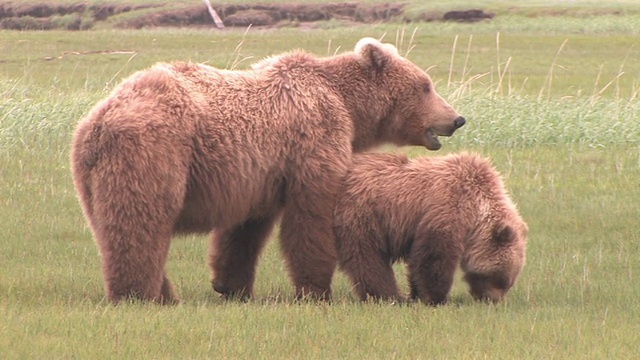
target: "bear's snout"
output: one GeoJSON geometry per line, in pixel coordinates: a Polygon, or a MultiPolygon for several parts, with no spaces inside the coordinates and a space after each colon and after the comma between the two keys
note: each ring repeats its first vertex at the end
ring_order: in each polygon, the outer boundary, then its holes
{"type": "Polygon", "coordinates": [[[461,127],[466,123],[466,118],[459,116],[453,120],[453,123],[449,122],[428,128],[427,129],[424,134],[423,142],[427,149],[434,151],[441,149],[441,145],[437,137],[440,136],[452,136],[457,129],[461,127]]]}
{"type": "Polygon", "coordinates": [[[220,294],[226,294],[230,292],[230,289],[220,281],[213,281],[212,284],[213,290],[220,294]]]}
{"type": "Polygon", "coordinates": [[[464,117],[460,116],[454,120],[454,125],[455,129],[457,129],[461,127],[466,124],[466,120],[464,117]]]}

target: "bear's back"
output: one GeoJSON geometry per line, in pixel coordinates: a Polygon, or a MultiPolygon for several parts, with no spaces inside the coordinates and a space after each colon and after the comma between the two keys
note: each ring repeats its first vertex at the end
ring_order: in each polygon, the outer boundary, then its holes
{"type": "Polygon", "coordinates": [[[431,200],[437,206],[455,213],[472,227],[490,218],[499,218],[508,214],[518,214],[517,207],[508,194],[503,178],[493,165],[489,159],[475,154],[467,153],[460,153],[437,158],[427,162],[418,159],[425,175],[432,181],[431,189],[434,196],[431,200]]]}

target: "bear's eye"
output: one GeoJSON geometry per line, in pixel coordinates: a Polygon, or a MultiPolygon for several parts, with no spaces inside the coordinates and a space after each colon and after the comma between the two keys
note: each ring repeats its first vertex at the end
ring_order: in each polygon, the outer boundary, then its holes
{"type": "Polygon", "coordinates": [[[423,84],[423,91],[425,94],[429,94],[431,90],[431,84],[427,83],[425,84],[423,84]]]}

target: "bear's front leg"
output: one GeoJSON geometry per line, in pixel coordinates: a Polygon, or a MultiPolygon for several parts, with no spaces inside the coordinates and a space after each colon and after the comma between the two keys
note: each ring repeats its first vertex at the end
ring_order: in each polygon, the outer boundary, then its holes
{"type": "Polygon", "coordinates": [[[389,251],[384,247],[387,242],[384,238],[385,233],[379,226],[374,214],[366,209],[357,209],[357,211],[342,211],[346,208],[349,209],[350,204],[340,203],[345,199],[340,199],[337,206],[340,225],[334,227],[337,238],[337,247],[340,260],[340,266],[351,282],[355,293],[361,301],[365,301],[370,297],[375,300],[403,301],[398,288],[392,266],[392,262],[388,255],[389,251]]]}
{"type": "Polygon", "coordinates": [[[227,298],[237,298],[244,301],[253,296],[253,288],[258,257],[274,227],[275,216],[270,216],[258,219],[250,219],[239,225],[227,230],[213,233],[210,257],[210,264],[213,274],[212,285],[214,290],[227,298]]]}
{"type": "Polygon", "coordinates": [[[341,176],[336,173],[332,176],[326,172],[311,180],[298,183],[298,187],[289,182],[289,191],[291,195],[285,207],[281,227],[281,250],[286,261],[290,275],[294,283],[297,299],[304,299],[331,300],[331,282],[337,263],[337,253],[333,225],[333,210],[341,176]]]}
{"type": "MultiPolygon", "coordinates": [[[[289,273],[294,283],[296,294],[296,299],[304,299],[331,300],[331,282],[337,263],[337,257],[330,213],[308,212],[309,208],[301,209],[296,206],[290,206],[285,211],[281,228],[281,249],[288,266],[289,273]]],[[[323,203],[328,202],[322,199],[323,203]]]]}
{"type": "Polygon", "coordinates": [[[448,300],[448,296],[452,286],[455,272],[460,260],[462,249],[453,239],[451,235],[444,231],[426,229],[428,230],[418,231],[407,260],[409,282],[411,291],[410,298],[417,299],[429,305],[438,305],[445,304],[448,300]]]}
{"type": "Polygon", "coordinates": [[[176,296],[172,286],[165,272],[163,278],[163,282],[161,286],[161,289],[159,301],[162,304],[172,305],[173,304],[178,304],[180,301],[178,297],[176,296]]]}
{"type": "Polygon", "coordinates": [[[354,291],[362,302],[370,299],[377,301],[392,301],[403,302],[405,299],[400,294],[396,281],[391,262],[388,260],[380,258],[373,254],[372,258],[363,259],[359,260],[361,263],[350,268],[345,267],[345,271],[350,277],[354,287],[354,291]]]}

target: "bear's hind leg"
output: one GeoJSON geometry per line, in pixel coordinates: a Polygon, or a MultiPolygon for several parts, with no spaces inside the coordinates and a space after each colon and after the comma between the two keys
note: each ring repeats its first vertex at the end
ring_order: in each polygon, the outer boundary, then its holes
{"type": "Polygon", "coordinates": [[[213,274],[212,286],[215,291],[221,294],[226,298],[235,298],[246,300],[253,296],[253,288],[258,257],[274,227],[275,217],[272,216],[260,219],[250,219],[240,225],[213,235],[210,259],[210,264],[213,274]]]}
{"type": "Polygon", "coordinates": [[[109,300],[116,302],[129,298],[165,303],[173,303],[176,299],[165,273],[165,266],[175,223],[179,215],[184,200],[187,171],[186,166],[180,161],[185,155],[178,153],[153,151],[142,148],[127,138],[114,135],[111,139],[108,156],[105,155],[92,171],[92,218],[89,222],[92,226],[102,257],[105,286],[109,300]]]}
{"type": "Polygon", "coordinates": [[[165,265],[171,238],[170,225],[163,231],[149,231],[151,228],[143,229],[145,225],[119,222],[118,225],[101,227],[96,233],[97,241],[100,248],[103,261],[103,272],[109,301],[116,302],[130,298],[151,301],[166,304],[177,301],[170,284],[165,274],[165,265]]]}

